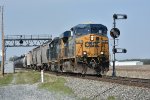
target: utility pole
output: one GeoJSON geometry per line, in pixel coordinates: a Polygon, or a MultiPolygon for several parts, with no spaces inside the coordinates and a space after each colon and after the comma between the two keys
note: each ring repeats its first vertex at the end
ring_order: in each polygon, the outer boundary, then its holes
{"type": "Polygon", "coordinates": [[[1,69],[1,73],[3,77],[4,75],[4,65],[5,61],[4,63],[5,59],[5,48],[4,35],[4,27],[3,16],[4,6],[0,6],[1,12],[1,31],[2,37],[1,35],[2,39],[2,58],[1,69]]]}

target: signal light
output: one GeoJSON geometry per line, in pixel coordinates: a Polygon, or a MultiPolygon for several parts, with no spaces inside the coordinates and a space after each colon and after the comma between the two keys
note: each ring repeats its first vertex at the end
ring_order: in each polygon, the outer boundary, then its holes
{"type": "Polygon", "coordinates": [[[110,32],[111,37],[116,38],[118,38],[120,35],[120,30],[117,28],[112,28],[110,32]]]}
{"type": "Polygon", "coordinates": [[[113,18],[116,19],[118,18],[116,13],[115,15],[114,13],[113,18]]]}
{"type": "Polygon", "coordinates": [[[126,49],[122,49],[122,53],[127,53],[127,50],[126,49]]]}
{"type": "Polygon", "coordinates": [[[23,40],[20,40],[19,43],[22,44],[23,44],[23,40]]]}
{"type": "Polygon", "coordinates": [[[123,18],[126,19],[127,19],[127,15],[124,15],[123,18]]]}
{"type": "Polygon", "coordinates": [[[113,51],[113,53],[117,53],[117,49],[115,48],[111,51],[113,51]]]}

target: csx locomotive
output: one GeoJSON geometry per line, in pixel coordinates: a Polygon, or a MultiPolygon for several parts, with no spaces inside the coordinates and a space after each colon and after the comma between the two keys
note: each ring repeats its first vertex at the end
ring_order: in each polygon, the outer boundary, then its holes
{"type": "Polygon", "coordinates": [[[63,72],[81,73],[84,74],[93,74],[102,75],[107,73],[109,69],[109,43],[107,33],[107,27],[101,24],[80,24],[73,27],[68,31],[63,32],[59,37],[56,37],[51,41],[30,51],[26,54],[24,62],[26,66],[26,67],[40,70],[43,69],[52,71],[63,72]]]}

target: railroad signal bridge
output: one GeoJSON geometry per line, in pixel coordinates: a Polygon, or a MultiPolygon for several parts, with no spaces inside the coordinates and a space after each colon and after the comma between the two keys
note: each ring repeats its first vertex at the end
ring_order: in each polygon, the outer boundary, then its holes
{"type": "Polygon", "coordinates": [[[50,35],[6,35],[4,39],[5,45],[5,47],[26,47],[39,46],[43,44],[51,41],[52,40],[52,36],[50,35]]]}

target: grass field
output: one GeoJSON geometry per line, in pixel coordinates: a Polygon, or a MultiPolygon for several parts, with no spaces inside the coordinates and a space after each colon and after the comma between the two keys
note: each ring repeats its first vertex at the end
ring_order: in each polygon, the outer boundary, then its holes
{"type": "MultiPolygon", "coordinates": [[[[144,65],[140,66],[116,66],[116,75],[119,76],[125,77],[138,78],[150,79],[150,65],[144,65]]],[[[109,72],[106,74],[110,76],[112,75],[112,67],[111,65],[109,72]]]]}

